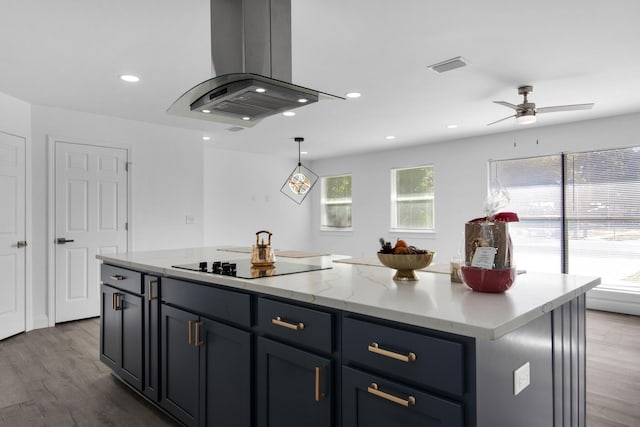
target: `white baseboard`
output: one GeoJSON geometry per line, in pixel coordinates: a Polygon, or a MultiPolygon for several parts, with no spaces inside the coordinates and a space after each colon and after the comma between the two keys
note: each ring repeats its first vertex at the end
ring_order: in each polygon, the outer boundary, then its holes
{"type": "Polygon", "coordinates": [[[32,329],[36,329],[45,328],[49,327],[49,321],[48,316],[44,315],[38,315],[40,316],[35,316],[33,320],[32,329]]]}
{"type": "Polygon", "coordinates": [[[619,313],[640,316],[640,292],[628,292],[616,290],[595,288],[587,293],[586,306],[588,309],[592,309],[619,313]]]}

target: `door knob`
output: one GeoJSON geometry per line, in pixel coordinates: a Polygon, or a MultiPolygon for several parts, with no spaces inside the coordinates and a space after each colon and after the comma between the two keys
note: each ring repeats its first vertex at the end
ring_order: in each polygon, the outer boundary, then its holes
{"type": "Polygon", "coordinates": [[[63,238],[57,238],[56,241],[57,244],[63,244],[73,242],[75,241],[72,239],[68,239],[61,237],[63,238]]]}
{"type": "Polygon", "coordinates": [[[18,241],[17,244],[17,248],[27,247],[25,246],[27,246],[27,242],[25,241],[18,241]]]}

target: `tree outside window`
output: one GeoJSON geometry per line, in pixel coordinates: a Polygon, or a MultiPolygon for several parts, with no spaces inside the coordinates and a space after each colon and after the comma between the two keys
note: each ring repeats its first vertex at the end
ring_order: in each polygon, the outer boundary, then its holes
{"type": "Polygon", "coordinates": [[[435,229],[434,210],[434,179],[433,166],[423,166],[413,168],[391,169],[391,205],[392,229],[414,231],[430,231],[435,229]]]}
{"type": "Polygon", "coordinates": [[[321,180],[321,194],[322,192],[321,207],[322,211],[321,218],[321,230],[338,230],[347,231],[351,230],[352,224],[352,196],[351,175],[346,175],[323,177],[321,180]]]}

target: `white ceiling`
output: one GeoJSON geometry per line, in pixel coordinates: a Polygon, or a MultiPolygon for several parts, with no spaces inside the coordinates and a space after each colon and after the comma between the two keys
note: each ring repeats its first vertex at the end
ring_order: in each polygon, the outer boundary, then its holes
{"type": "Polygon", "coordinates": [[[293,83],[341,96],[352,90],[363,94],[359,100],[325,101],[298,109],[295,117],[274,116],[245,131],[230,133],[227,125],[170,116],[165,111],[184,91],[213,76],[210,58],[209,0],[0,0],[0,91],[31,103],[192,129],[194,140],[209,134],[211,145],[226,149],[297,156],[293,137],[302,136],[310,159],[521,129],[512,119],[487,128],[486,124],[514,113],[492,101],[522,102],[516,88],[524,83],[535,86],[530,98],[538,107],[595,102],[593,110],[539,115],[535,127],[640,111],[640,2],[636,0],[540,0],[528,2],[501,0],[474,1],[470,0],[292,0],[293,83]],[[440,75],[427,69],[431,64],[462,55],[471,65],[440,75]],[[116,77],[123,73],[138,74],[142,80],[136,84],[125,84],[116,77]],[[447,129],[448,124],[458,124],[458,129],[447,129]],[[386,140],[385,135],[396,135],[393,141],[386,140]]]}

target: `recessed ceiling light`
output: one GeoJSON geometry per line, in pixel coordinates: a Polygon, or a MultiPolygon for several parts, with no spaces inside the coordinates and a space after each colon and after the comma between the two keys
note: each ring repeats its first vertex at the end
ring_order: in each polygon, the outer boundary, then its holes
{"type": "Polygon", "coordinates": [[[361,95],[361,93],[355,92],[350,92],[345,95],[346,97],[352,99],[359,98],[361,95]]]}
{"type": "Polygon", "coordinates": [[[392,140],[396,138],[394,135],[389,135],[384,137],[386,138],[384,139],[391,140],[392,140]]]}
{"type": "Polygon", "coordinates": [[[204,136],[201,138],[205,141],[208,141],[212,138],[209,136],[204,136]]]}
{"type": "Polygon", "coordinates": [[[210,113],[211,111],[207,109],[203,109],[202,111],[201,109],[202,113],[210,113]]]}
{"type": "Polygon", "coordinates": [[[458,127],[458,125],[456,124],[451,124],[447,125],[447,128],[450,129],[454,129],[458,127]]]}
{"type": "Polygon", "coordinates": [[[304,98],[301,98],[299,99],[298,100],[299,103],[304,103],[308,102],[308,100],[304,98]]]}
{"type": "Polygon", "coordinates": [[[141,79],[138,76],[126,74],[124,74],[119,76],[121,80],[128,82],[137,82],[141,79]]]}
{"type": "Polygon", "coordinates": [[[287,111],[283,113],[284,116],[291,117],[296,115],[296,113],[292,111],[287,111]]]}
{"type": "Polygon", "coordinates": [[[247,121],[251,120],[251,118],[247,116],[245,116],[241,118],[243,119],[241,120],[247,121]]]}
{"type": "Polygon", "coordinates": [[[255,91],[259,93],[263,93],[266,92],[266,89],[262,88],[256,88],[256,90],[255,91]]]}

